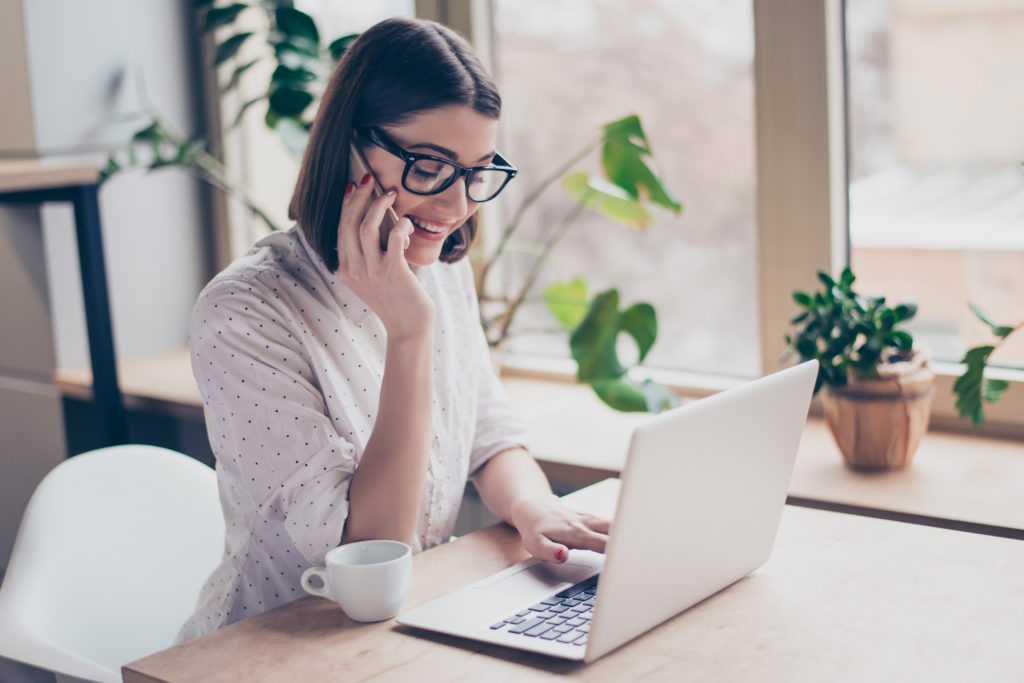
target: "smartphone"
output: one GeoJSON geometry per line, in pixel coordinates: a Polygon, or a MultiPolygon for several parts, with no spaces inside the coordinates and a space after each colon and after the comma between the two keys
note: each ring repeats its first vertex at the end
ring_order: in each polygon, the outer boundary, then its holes
{"type": "MultiPolygon", "coordinates": [[[[384,195],[380,185],[361,152],[355,143],[350,143],[351,150],[349,166],[349,180],[357,185],[366,174],[370,174],[373,186],[372,193],[375,198],[384,195]]],[[[397,223],[399,219],[393,208],[389,206],[379,228],[379,237],[381,249],[386,252],[390,231],[397,223]]]]}

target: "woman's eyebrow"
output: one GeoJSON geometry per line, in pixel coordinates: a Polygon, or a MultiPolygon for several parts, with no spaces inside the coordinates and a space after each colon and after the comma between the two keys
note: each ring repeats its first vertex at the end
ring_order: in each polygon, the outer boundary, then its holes
{"type": "MultiPolygon", "coordinates": [[[[453,151],[443,146],[428,142],[424,142],[409,146],[408,150],[424,149],[428,149],[439,153],[458,163],[459,156],[453,151]]],[[[479,158],[475,163],[479,163],[491,160],[495,153],[493,151],[479,158]]]]}

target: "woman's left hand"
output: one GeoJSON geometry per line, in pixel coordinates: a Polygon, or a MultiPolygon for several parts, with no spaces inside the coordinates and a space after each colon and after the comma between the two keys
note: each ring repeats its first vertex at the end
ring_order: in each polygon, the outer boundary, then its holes
{"type": "Polygon", "coordinates": [[[512,523],[520,533],[525,548],[537,558],[560,563],[568,559],[568,549],[575,548],[604,552],[610,525],[609,521],[589,514],[577,512],[567,507],[557,497],[529,499],[516,503],[511,510],[512,523]]]}

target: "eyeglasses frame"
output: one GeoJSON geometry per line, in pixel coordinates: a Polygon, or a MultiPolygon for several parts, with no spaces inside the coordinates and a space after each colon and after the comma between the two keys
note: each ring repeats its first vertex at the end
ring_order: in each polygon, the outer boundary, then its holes
{"type": "Polygon", "coordinates": [[[506,178],[494,193],[486,199],[478,200],[469,195],[470,187],[469,181],[465,183],[466,196],[468,200],[477,203],[483,203],[491,200],[498,196],[512,179],[518,174],[518,170],[499,153],[495,152],[492,163],[486,166],[465,167],[449,159],[432,155],[407,151],[392,140],[379,128],[371,126],[357,129],[359,137],[401,159],[405,164],[401,182],[404,189],[413,194],[421,196],[430,196],[439,194],[447,189],[461,177],[468,178],[471,173],[488,170],[506,172],[506,178]],[[456,172],[431,192],[423,192],[412,189],[406,183],[407,177],[414,163],[420,160],[428,160],[441,163],[455,168],[456,172]]]}

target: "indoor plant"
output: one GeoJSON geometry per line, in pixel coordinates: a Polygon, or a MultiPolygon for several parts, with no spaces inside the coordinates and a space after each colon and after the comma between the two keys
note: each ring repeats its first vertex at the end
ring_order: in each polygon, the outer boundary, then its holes
{"type": "Polygon", "coordinates": [[[916,304],[903,303],[890,307],[882,296],[865,297],[851,289],[856,277],[848,266],[836,280],[823,271],[817,274],[824,288],[817,292],[795,291],[792,298],[803,310],[791,319],[796,334],[786,336],[787,354],[796,353],[802,360],[817,359],[821,365],[814,392],[824,387],[822,399],[827,424],[848,466],[855,470],[878,471],[898,469],[908,466],[927,428],[934,389],[934,376],[928,367],[926,354],[915,348],[912,334],[898,327],[916,314],[916,304]]]}

